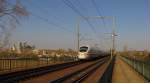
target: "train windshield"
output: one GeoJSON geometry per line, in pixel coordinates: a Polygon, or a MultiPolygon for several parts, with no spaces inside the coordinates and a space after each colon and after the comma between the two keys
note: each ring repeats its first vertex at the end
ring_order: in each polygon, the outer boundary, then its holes
{"type": "Polygon", "coordinates": [[[80,47],[80,52],[86,52],[88,49],[88,47],[83,46],[85,47],[80,47]]]}

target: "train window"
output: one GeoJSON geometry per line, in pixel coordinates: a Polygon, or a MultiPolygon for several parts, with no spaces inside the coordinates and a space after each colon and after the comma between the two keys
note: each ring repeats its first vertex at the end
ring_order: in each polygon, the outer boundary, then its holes
{"type": "Polygon", "coordinates": [[[88,49],[88,47],[80,47],[80,52],[86,52],[88,49]]]}

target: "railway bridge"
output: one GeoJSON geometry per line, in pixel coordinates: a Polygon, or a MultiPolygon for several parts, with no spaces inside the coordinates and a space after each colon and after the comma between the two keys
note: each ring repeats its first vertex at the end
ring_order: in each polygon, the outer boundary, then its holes
{"type": "MultiPolygon", "coordinates": [[[[15,82],[24,83],[149,83],[150,81],[150,68],[148,65],[150,64],[145,64],[139,61],[130,59],[130,58],[123,56],[115,56],[112,58],[108,56],[102,58],[91,60],[80,60],[69,62],[62,63],[58,63],[51,65],[46,65],[38,67],[25,69],[21,69],[9,71],[1,72],[0,75],[0,79],[1,83],[17,83],[15,82]]],[[[1,66],[4,65],[1,59],[1,66]]]]}

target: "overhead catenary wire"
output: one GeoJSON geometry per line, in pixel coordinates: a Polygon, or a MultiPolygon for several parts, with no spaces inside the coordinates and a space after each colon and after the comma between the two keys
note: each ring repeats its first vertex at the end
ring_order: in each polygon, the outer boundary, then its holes
{"type": "MultiPolygon", "coordinates": [[[[99,16],[102,16],[103,16],[100,9],[102,8],[100,6],[98,7],[95,1],[96,0],[91,0],[91,1],[97,12],[99,16]]],[[[106,27],[106,23],[103,17],[102,17],[102,21],[104,26],[105,29],[106,27]]]]}
{"type": "Polygon", "coordinates": [[[81,2],[81,0],[74,0],[76,1],[76,5],[78,5],[78,9],[79,8],[83,11],[81,12],[85,12],[87,14],[86,12],[89,10],[85,7],[83,5],[81,2]]]}
{"type": "Polygon", "coordinates": [[[85,17],[73,4],[68,0],[62,0],[64,4],[71,8],[74,12],[80,15],[81,17],[82,18],[86,21],[91,28],[96,35],[96,31],[94,27],[88,19],[88,18],[85,17]]]}
{"type": "Polygon", "coordinates": [[[71,31],[62,26],[61,26],[57,24],[52,21],[51,21],[48,19],[36,14],[32,13],[29,13],[33,15],[31,16],[33,16],[41,20],[42,20],[48,24],[49,24],[56,27],[57,28],[58,28],[66,32],[72,33],[74,31],[71,31]]]}
{"type": "MultiPolygon", "coordinates": [[[[62,0],[64,4],[68,6],[70,8],[76,13],[83,19],[86,21],[94,33],[94,34],[97,40],[99,38],[98,34],[96,32],[95,28],[91,22],[89,21],[89,17],[84,16],[77,8],[77,7],[74,6],[74,4],[72,4],[72,2],[68,0],[62,0]]],[[[77,44],[79,45],[79,43],[77,44]]],[[[78,41],[79,41],[79,40],[78,39],[78,41]]],[[[80,46],[78,46],[78,47],[79,47],[80,46]]]]}
{"type": "MultiPolygon", "coordinates": [[[[37,8],[39,8],[37,9],[45,13],[50,14],[48,10],[41,8],[39,5],[35,4],[34,5],[31,1],[27,3],[31,3],[32,5],[33,6],[37,8]]],[[[62,27],[71,32],[74,32],[72,30],[67,28],[67,27],[60,25],[60,22],[54,23],[53,21],[53,24],[59,24],[60,27],[62,28],[62,27]]],[[[59,19],[60,20],[56,15],[51,16],[58,20],[59,19]]],[[[61,22],[62,22],[63,21],[61,21],[61,22]]]]}
{"type": "MultiPolygon", "coordinates": [[[[56,27],[67,31],[67,32],[71,32],[72,34],[73,31],[69,29],[68,29],[65,27],[61,25],[59,24],[61,23],[56,23],[52,21],[51,21],[48,19],[34,13],[29,12],[32,14],[32,15],[38,18],[51,25],[56,27]]],[[[48,11],[35,4],[31,5],[34,6],[39,9],[40,9],[40,11],[44,12],[49,14],[48,11]]],[[[59,18],[57,16],[53,16],[54,18],[58,20],[59,18]]],[[[32,2],[28,0],[30,4],[32,2]]]]}
{"type": "MultiPolygon", "coordinates": [[[[99,16],[102,16],[103,16],[101,12],[101,9],[103,9],[99,6],[97,4],[95,1],[96,0],[91,0],[91,2],[95,8],[99,16]]],[[[103,17],[102,17],[102,21],[105,29],[107,28],[106,25],[106,23],[103,17]]]]}
{"type": "MultiPolygon", "coordinates": [[[[95,1],[96,0],[91,0],[91,1],[97,12],[99,16],[103,16],[101,12],[99,7],[97,5],[95,1]]],[[[104,25],[104,28],[106,28],[106,24],[104,18],[102,18],[102,21],[104,25]]]]}

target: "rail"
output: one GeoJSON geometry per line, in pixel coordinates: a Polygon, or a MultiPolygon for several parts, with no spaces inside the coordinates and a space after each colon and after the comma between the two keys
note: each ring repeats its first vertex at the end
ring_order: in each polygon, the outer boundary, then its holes
{"type": "MultiPolygon", "coordinates": [[[[69,68],[74,66],[82,64],[89,63],[89,61],[81,60],[83,61],[78,61],[70,62],[62,64],[53,65],[41,67],[32,69],[23,70],[15,72],[11,72],[6,74],[1,74],[0,77],[0,82],[5,83],[14,82],[18,82],[23,80],[26,79],[36,76],[39,76],[47,73],[51,74],[49,73],[53,72],[65,69],[65,68],[69,68]]],[[[62,76],[68,78],[75,75],[75,73],[77,77],[78,76],[81,77],[76,79],[78,80],[74,80],[70,79],[74,82],[80,82],[89,76],[98,68],[111,57],[104,57],[106,58],[102,58],[97,60],[92,61],[94,60],[90,61],[90,64],[92,65],[90,65],[83,69],[83,68],[79,70],[76,72],[72,72],[72,74],[66,76],[62,76]],[[80,73],[80,74],[76,74],[78,73],[80,73]]]]}
{"type": "Polygon", "coordinates": [[[111,83],[113,70],[114,67],[115,57],[114,55],[109,65],[106,70],[102,76],[99,80],[99,83],[111,83]]]}
{"type": "Polygon", "coordinates": [[[126,56],[121,56],[122,60],[126,62],[128,64],[133,68],[145,78],[150,81],[150,63],[148,62],[143,61],[135,59],[136,58],[130,58],[126,56]]]}
{"type": "Polygon", "coordinates": [[[26,79],[30,77],[32,77],[40,75],[51,72],[63,69],[77,65],[87,62],[85,61],[73,61],[75,62],[70,62],[61,64],[53,65],[42,67],[31,69],[23,70],[15,72],[11,72],[6,74],[1,74],[0,77],[0,82],[4,83],[13,82],[14,82],[26,79]]]}
{"type": "Polygon", "coordinates": [[[101,59],[97,61],[90,65],[89,65],[86,67],[75,72],[73,72],[67,75],[62,77],[55,80],[50,81],[50,83],[64,83],[62,82],[69,83],[80,83],[94,72],[96,72],[94,71],[98,68],[109,59],[107,58],[103,59],[101,59]]]}

